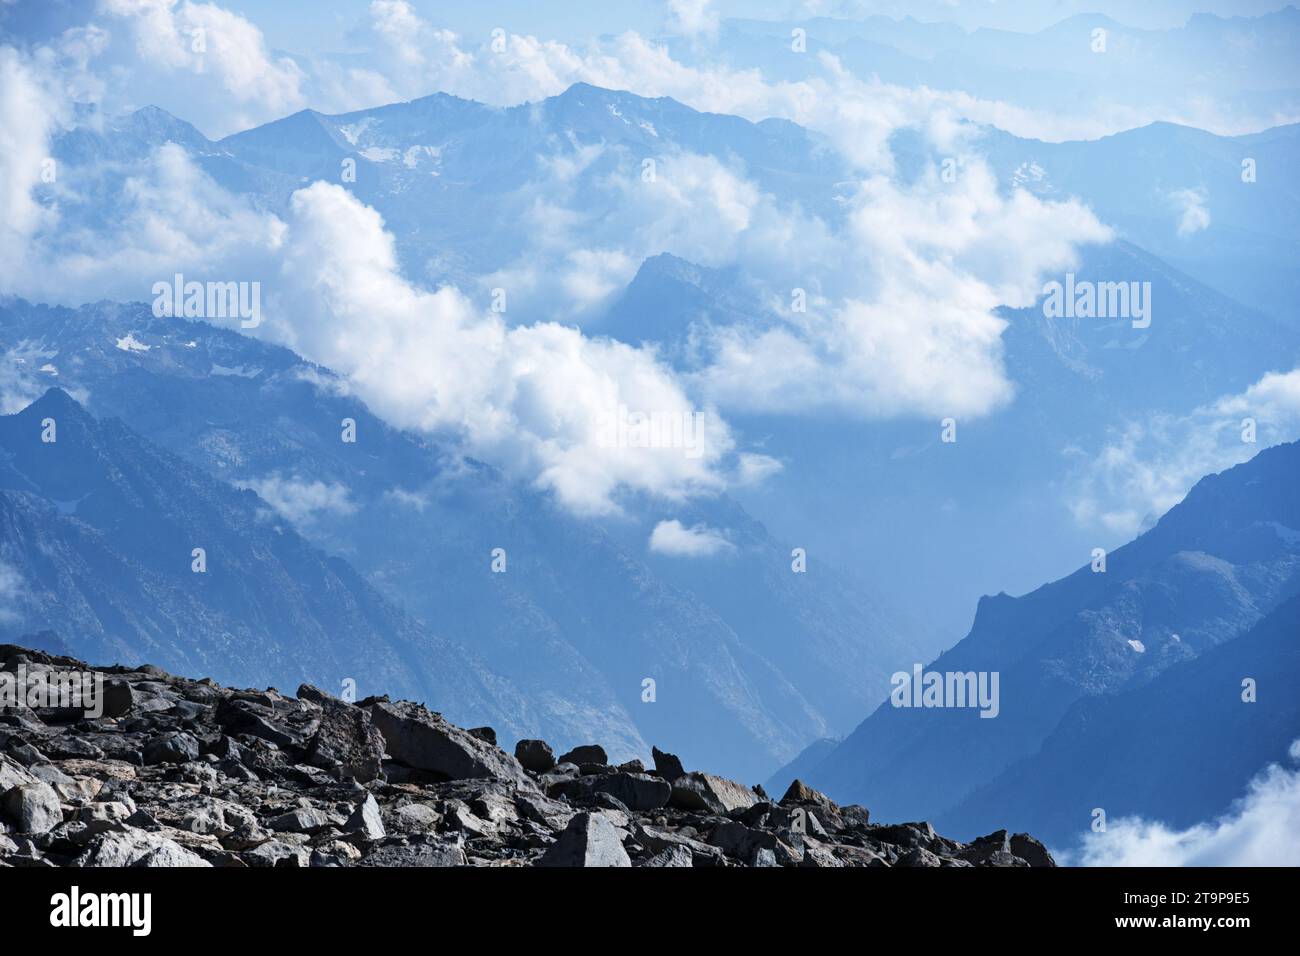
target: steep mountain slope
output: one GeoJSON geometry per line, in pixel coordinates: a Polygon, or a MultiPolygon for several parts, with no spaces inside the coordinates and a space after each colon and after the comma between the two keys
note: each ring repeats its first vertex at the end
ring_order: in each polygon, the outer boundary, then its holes
{"type": "MultiPolygon", "coordinates": [[[[1300,582],[1300,443],[1267,449],[1247,463],[1203,480],[1149,532],[1108,556],[1104,574],[1087,567],[1018,599],[1003,594],[982,600],[969,636],[926,668],[938,672],[997,672],[1000,677],[1000,711],[994,719],[981,718],[975,709],[954,707],[923,709],[882,705],[818,766],[811,779],[832,794],[888,809],[905,804],[929,817],[944,814],[1017,761],[1036,753],[1075,702],[1143,687],[1175,666],[1237,639],[1297,592],[1300,582]]],[[[1006,813],[1005,805],[985,805],[985,813],[1006,813]]],[[[974,810],[959,819],[972,823],[974,810]]]]}
{"type": "Polygon", "coordinates": [[[1103,808],[1110,820],[1134,814],[1182,829],[1219,816],[1241,793],[1241,785],[1270,763],[1284,763],[1289,746],[1300,733],[1300,596],[1291,596],[1245,634],[1190,661],[1172,667],[1145,686],[1103,698],[1084,698],[1071,707],[1038,753],[1013,765],[941,818],[958,830],[978,829],[982,821],[999,818],[1041,828],[1041,835],[1056,845],[1067,846],[1090,825],[1094,808],[1103,808]],[[1244,679],[1256,681],[1257,700],[1244,701],[1244,679]]]}
{"type": "Polygon", "coordinates": [[[385,600],[343,561],[325,556],[278,520],[254,493],[230,488],[141,439],[118,420],[97,421],[61,389],[52,389],[22,412],[0,419],[0,551],[9,583],[5,625],[12,634],[39,627],[55,631],[71,647],[91,650],[103,658],[183,666],[244,684],[285,686],[306,679],[337,689],[350,677],[360,689],[397,686],[469,721],[492,721],[521,733],[533,727],[527,707],[510,685],[459,646],[433,636],[385,600]],[[204,549],[205,571],[194,571],[195,548],[204,549]],[[41,440],[52,421],[54,442],[41,440]]]}
{"type": "Polygon", "coordinates": [[[627,518],[604,525],[572,519],[537,492],[512,484],[482,463],[461,459],[427,440],[386,427],[333,376],[288,352],[209,325],[154,318],[146,307],[107,305],[67,311],[16,304],[0,309],[0,347],[6,348],[11,392],[33,394],[43,382],[58,381],[100,413],[120,417],[161,445],[228,482],[256,489],[320,546],[347,559],[386,594],[439,632],[468,645],[527,695],[547,737],[568,748],[595,733],[619,757],[644,756],[652,742],[751,779],[760,779],[815,737],[847,728],[888,692],[886,661],[921,652],[906,623],[828,565],[801,576],[790,572],[790,550],[725,496],[681,511],[683,521],[733,529],[734,551],[704,562],[649,554],[646,542],[662,510],[631,501],[627,518]],[[340,422],[347,416],[357,420],[357,444],[340,442],[340,422]],[[499,546],[507,553],[507,572],[491,573],[491,552],[499,546]],[[657,700],[642,700],[644,679],[656,680],[657,700]]]}

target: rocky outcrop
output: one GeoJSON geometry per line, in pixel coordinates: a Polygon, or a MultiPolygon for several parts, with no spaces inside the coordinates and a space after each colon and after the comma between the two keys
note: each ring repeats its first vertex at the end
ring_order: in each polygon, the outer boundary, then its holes
{"type": "MultiPolygon", "coordinates": [[[[237,690],[166,674],[156,667],[99,668],[110,705],[95,719],[65,708],[0,707],[0,866],[198,867],[416,866],[675,867],[698,866],[1054,866],[1044,846],[1028,835],[999,831],[967,845],[939,837],[928,823],[874,825],[864,807],[840,806],[797,780],[776,803],[759,788],[683,767],[680,759],[655,749],[651,772],[639,760],[610,766],[605,750],[594,743],[556,757],[543,740],[520,741],[513,756],[497,746],[492,728],[462,729],[418,704],[375,697],[351,704],[304,684],[292,699],[274,691],[237,690]]],[[[70,658],[0,644],[0,671],[32,675],[91,669],[70,658]]]]}

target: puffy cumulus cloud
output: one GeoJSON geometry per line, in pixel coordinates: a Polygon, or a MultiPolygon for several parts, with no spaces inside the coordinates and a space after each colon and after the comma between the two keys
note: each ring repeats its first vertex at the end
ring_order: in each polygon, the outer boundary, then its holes
{"type": "Polygon", "coordinates": [[[1118,536],[1131,536],[1181,501],[1196,481],[1250,459],[1260,448],[1300,438],[1300,368],[1286,373],[1268,373],[1242,393],[1226,396],[1183,415],[1159,415],[1123,426],[1105,446],[1091,455],[1076,449],[1069,453],[1080,460],[1080,476],[1069,496],[1074,519],[1083,527],[1099,527],[1118,536]],[[1255,442],[1246,441],[1253,429],[1255,442]]]}
{"type": "Polygon", "coordinates": [[[734,546],[722,532],[701,524],[690,527],[683,526],[680,521],[673,519],[659,522],[652,531],[649,540],[649,547],[652,552],[675,557],[704,557],[734,551],[734,546]]]}
{"type": "Polygon", "coordinates": [[[221,134],[248,124],[282,115],[304,105],[304,73],[297,63],[288,57],[273,58],[267,49],[261,31],[251,21],[219,5],[179,0],[102,0],[104,13],[130,23],[138,55],[131,67],[136,71],[188,74],[199,78],[204,93],[212,94],[212,85],[201,80],[210,75],[227,97],[229,114],[213,119],[221,134]]]}
{"type": "MultiPolygon", "coordinates": [[[[566,507],[586,513],[613,512],[621,490],[678,498],[721,490],[734,441],[723,420],[712,413],[697,447],[680,450],[608,442],[602,423],[622,407],[650,415],[685,416],[703,412],[652,351],[585,336],[577,329],[546,322],[508,327],[498,315],[481,313],[465,295],[450,286],[430,293],[411,286],[399,275],[392,239],[378,214],[339,187],[318,183],[294,195],[289,224],[221,188],[176,144],[165,144],[137,168],[90,171],[101,177],[85,208],[108,208],[112,214],[78,219],[82,198],[72,187],[59,186],[62,219],[32,200],[33,179],[17,166],[27,185],[6,197],[24,231],[8,240],[19,254],[3,264],[4,290],[31,298],[73,304],[94,299],[149,300],[154,285],[181,273],[186,280],[263,283],[261,333],[340,373],[347,387],[395,424],[458,434],[470,450],[553,492],[566,507]]],[[[602,296],[612,280],[600,278],[602,268],[622,280],[635,263],[613,252],[571,253],[574,271],[564,277],[577,297],[602,296]]],[[[329,501],[283,480],[258,488],[285,513],[301,517],[329,501]]],[[[36,383],[28,366],[9,362],[5,392],[14,402],[29,397],[36,383]]],[[[43,90],[38,75],[17,59],[7,63],[27,92],[43,90]]],[[[35,115],[24,119],[42,146],[27,153],[29,160],[42,159],[49,128],[35,115]]],[[[21,116],[21,99],[4,108],[21,116]]]]}
{"type": "Polygon", "coordinates": [[[618,440],[605,423],[621,408],[668,416],[691,416],[699,411],[672,374],[650,351],[583,335],[578,329],[548,322],[508,327],[498,314],[481,312],[465,295],[450,285],[431,292],[410,285],[398,273],[394,244],[379,215],[339,186],[318,182],[295,193],[283,249],[281,282],[269,317],[258,331],[347,376],[355,390],[385,418],[401,426],[460,433],[470,449],[553,492],[564,505],[578,512],[597,514],[617,510],[617,493],[624,489],[674,498],[717,490],[724,484],[718,469],[735,444],[724,423],[711,413],[693,448],[665,448],[618,440]]]}
{"type": "Polygon", "coordinates": [[[598,143],[543,165],[544,176],[522,188],[515,200],[521,235],[531,237],[510,264],[483,278],[484,287],[507,289],[514,314],[593,315],[623,289],[645,258],[666,252],[709,267],[738,267],[769,307],[752,321],[694,330],[692,380],[723,409],[789,414],[817,411],[865,417],[987,414],[1009,401],[1013,391],[1003,368],[1000,308],[1032,305],[1046,275],[1073,267],[1081,244],[1108,241],[1112,234],[1078,201],[1048,202],[1023,191],[1001,192],[995,177],[975,155],[965,155],[957,181],[946,183],[935,168],[908,188],[883,175],[870,176],[841,205],[844,215],[834,223],[762,191],[735,162],[667,149],[647,175],[641,156],[598,143]],[[807,310],[795,309],[791,291],[798,289],[807,310]]]}
{"type": "MultiPolygon", "coordinates": [[[[45,221],[22,243],[24,267],[11,263],[2,275],[6,290],[29,298],[72,303],[102,298],[129,301],[150,299],[153,282],[170,281],[177,272],[197,281],[260,281],[281,239],[284,226],[276,216],[254,209],[249,202],[222,189],[195,164],[182,147],[169,143],[157,148],[145,163],[120,177],[102,171],[112,213],[92,225],[75,219],[81,199],[73,187],[59,188],[63,222],[45,221]]],[[[92,210],[98,196],[86,200],[92,210]]]]}
{"type": "MultiPolygon", "coordinates": [[[[1013,391],[1003,368],[1001,335],[1006,323],[995,313],[999,306],[1023,307],[1033,303],[1044,274],[1072,266],[1078,244],[1108,241],[1111,232],[1078,202],[1044,202],[1022,191],[1003,196],[989,170],[970,158],[956,183],[944,183],[934,170],[909,189],[878,176],[867,180],[853,200],[845,231],[807,230],[808,244],[802,245],[799,230],[778,247],[814,249],[821,265],[796,260],[778,274],[806,295],[806,312],[783,306],[783,320],[763,327],[730,326],[713,331],[714,360],[697,375],[706,392],[723,407],[777,413],[827,410],[868,417],[902,415],[983,415],[1010,401],[1013,391]]],[[[781,264],[768,263],[769,275],[781,264]]]]}
{"type": "Polygon", "coordinates": [[[350,499],[347,487],[339,483],[328,483],[317,480],[305,480],[299,477],[285,477],[276,473],[267,476],[238,483],[240,487],[253,490],[287,520],[296,525],[303,526],[309,525],[322,515],[329,514],[345,516],[354,513],[357,507],[350,499]]]}
{"type": "MultiPolygon", "coordinates": [[[[1088,832],[1077,855],[1077,862],[1085,866],[1300,866],[1300,773],[1273,763],[1249,783],[1247,793],[1220,818],[1181,831],[1159,822],[1135,817],[1109,821],[1106,832],[1088,832]]],[[[1300,761],[1300,741],[1293,742],[1288,752],[1291,761],[1300,761]]]]}

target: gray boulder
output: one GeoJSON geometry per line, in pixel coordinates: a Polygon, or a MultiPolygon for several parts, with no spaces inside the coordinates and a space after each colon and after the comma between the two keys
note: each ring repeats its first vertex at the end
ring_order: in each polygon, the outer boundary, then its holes
{"type": "Polygon", "coordinates": [[[525,769],[539,774],[546,773],[556,766],[557,762],[551,748],[545,741],[536,739],[522,739],[516,745],[514,753],[516,758],[525,769]]]}
{"type": "Polygon", "coordinates": [[[693,772],[679,777],[672,782],[671,805],[677,808],[724,815],[734,810],[748,808],[758,802],[758,797],[751,789],[733,781],[705,773],[693,772]]]}
{"type": "Polygon", "coordinates": [[[485,778],[505,781],[524,789],[536,789],[516,759],[419,705],[408,702],[377,702],[370,707],[372,720],[384,739],[388,753],[393,759],[407,766],[450,780],[485,778]]]}
{"type": "Polygon", "coordinates": [[[324,704],[320,723],[307,745],[306,761],[314,766],[333,771],[341,779],[350,777],[362,783],[372,781],[382,776],[385,745],[385,739],[372,722],[370,713],[364,709],[339,702],[329,701],[324,704]]]}
{"type": "Polygon", "coordinates": [[[586,765],[608,765],[608,757],[603,747],[593,744],[576,747],[558,758],[558,763],[571,763],[579,766],[586,765]]]}
{"type": "Polygon", "coordinates": [[[17,832],[31,834],[44,834],[63,822],[59,797],[53,788],[46,783],[38,781],[17,786],[4,793],[3,808],[5,817],[12,822],[17,832]]]}
{"type": "Polygon", "coordinates": [[[579,813],[574,816],[555,842],[542,857],[537,865],[548,867],[631,867],[631,861],[622,844],[622,833],[600,813],[579,813]]]}

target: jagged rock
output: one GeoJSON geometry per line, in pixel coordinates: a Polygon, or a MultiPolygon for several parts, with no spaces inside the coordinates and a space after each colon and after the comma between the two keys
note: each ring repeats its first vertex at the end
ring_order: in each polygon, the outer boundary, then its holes
{"type": "Polygon", "coordinates": [[[493,727],[483,726],[485,727],[472,728],[467,731],[471,735],[492,745],[497,747],[497,735],[493,727]]]}
{"type": "Polygon", "coordinates": [[[310,765],[335,771],[340,779],[350,777],[364,784],[382,776],[386,740],[373,724],[368,711],[328,699],[324,704],[320,723],[307,745],[306,760],[310,765]]]}
{"type": "MultiPolygon", "coordinates": [[[[741,784],[705,773],[685,773],[678,759],[655,748],[655,772],[646,774],[637,760],[612,768],[600,747],[576,748],[557,761],[544,741],[520,741],[513,758],[494,746],[486,729],[464,730],[419,705],[375,697],[354,705],[306,684],[292,700],[274,691],[235,690],[164,674],[155,668],[114,669],[107,683],[131,701],[127,714],[101,720],[73,719],[66,713],[7,708],[0,722],[0,867],[211,865],[229,867],[542,865],[675,867],[786,866],[814,867],[915,865],[996,866],[1054,865],[1046,849],[1029,835],[998,833],[966,845],[938,837],[929,824],[872,825],[865,807],[840,806],[799,783],[778,804],[741,784]]],[[[47,662],[35,652],[29,659],[59,667],[85,669],[70,658],[47,662]]],[[[18,658],[0,646],[0,666],[18,658]]]]}
{"type": "Polygon", "coordinates": [[[696,865],[703,863],[714,865],[720,862],[724,855],[722,850],[688,836],[666,829],[638,823],[634,829],[635,838],[640,844],[653,853],[659,853],[674,847],[682,847],[690,852],[696,865]]]}
{"type": "Polygon", "coordinates": [[[138,830],[108,833],[95,838],[74,864],[85,867],[119,868],[124,867],[211,867],[206,860],[172,840],[159,834],[138,830]]]}
{"type": "Polygon", "coordinates": [[[598,745],[593,744],[576,747],[558,758],[558,763],[571,763],[580,767],[584,765],[595,765],[604,766],[608,764],[608,758],[604,748],[598,745]]]}
{"type": "Polygon", "coordinates": [[[880,842],[894,844],[909,848],[920,846],[927,847],[936,839],[936,834],[931,824],[927,822],[918,822],[877,827],[871,831],[872,838],[880,842]]]}
{"type": "Polygon", "coordinates": [[[358,865],[388,867],[446,867],[465,866],[468,861],[462,846],[432,836],[428,836],[414,841],[386,844],[373,850],[362,858],[358,865]]]}
{"type": "Polygon", "coordinates": [[[310,866],[311,852],[305,848],[293,846],[277,840],[269,840],[241,854],[241,859],[249,866],[268,868],[304,868],[310,866]]]}
{"type": "Polygon", "coordinates": [[[637,864],[638,866],[651,867],[693,867],[693,856],[690,850],[680,845],[673,845],[637,864]]]}
{"type": "Polygon", "coordinates": [[[26,767],[30,767],[36,764],[47,763],[49,758],[35,747],[30,744],[14,738],[10,741],[8,749],[10,754],[17,762],[26,767]]]}
{"type": "Polygon", "coordinates": [[[631,860],[623,846],[621,834],[617,828],[599,813],[579,813],[574,816],[551,848],[547,850],[539,862],[538,866],[579,867],[631,867],[631,860]]]}
{"type": "Polygon", "coordinates": [[[402,832],[424,832],[435,827],[441,818],[437,811],[425,804],[406,804],[396,809],[393,814],[394,820],[394,828],[402,832]]]}
{"type": "Polygon", "coordinates": [[[938,867],[942,865],[940,858],[925,848],[917,846],[911,849],[900,858],[897,865],[908,867],[938,867]]]}
{"type": "Polygon", "coordinates": [[[344,825],[344,831],[359,834],[370,840],[379,840],[384,838],[386,834],[379,805],[372,794],[367,794],[364,800],[358,805],[344,825]]]}
{"type": "Polygon", "coordinates": [[[4,794],[2,805],[5,817],[11,822],[19,833],[34,834],[44,834],[62,822],[63,818],[59,798],[53,788],[47,783],[36,781],[15,786],[4,794]]]}
{"type": "Polygon", "coordinates": [[[168,763],[184,763],[198,760],[200,753],[198,740],[187,732],[174,732],[150,742],[143,750],[143,759],[145,764],[152,765],[168,763]]]}
{"type": "Polygon", "coordinates": [[[660,750],[656,747],[652,747],[652,755],[656,772],[663,778],[671,783],[684,775],[685,771],[681,762],[677,756],[660,750]]]}
{"type": "Polygon", "coordinates": [[[520,793],[515,796],[515,805],[522,817],[541,825],[552,831],[563,830],[574,815],[574,811],[568,804],[537,794],[520,793]]]}
{"type": "Polygon", "coordinates": [[[475,737],[421,706],[407,702],[376,703],[370,711],[374,723],[384,738],[389,756],[408,766],[439,775],[450,780],[485,778],[504,780],[524,788],[534,787],[517,760],[495,747],[475,737]]]}
{"type": "Polygon", "coordinates": [[[1046,847],[1037,839],[1026,833],[1016,833],[1010,837],[1010,850],[1013,855],[1023,860],[1031,867],[1055,867],[1056,863],[1046,847]]]}
{"type": "Polygon", "coordinates": [[[310,807],[300,807],[277,816],[268,822],[269,829],[276,832],[301,833],[313,833],[327,828],[335,822],[332,815],[321,809],[310,807]]]}
{"type": "Polygon", "coordinates": [[[530,739],[522,739],[516,745],[514,753],[516,758],[525,769],[536,773],[543,774],[554,768],[557,762],[550,746],[544,740],[530,739]]]}
{"type": "Polygon", "coordinates": [[[700,772],[690,772],[673,780],[670,804],[675,807],[688,810],[695,810],[724,815],[732,811],[752,806],[759,800],[752,790],[731,780],[700,772]]]}
{"type": "Polygon", "coordinates": [[[0,753],[0,794],[3,794],[11,788],[35,782],[36,778],[29,773],[22,765],[0,753]]]}
{"type": "Polygon", "coordinates": [[[1008,832],[1004,829],[982,837],[977,838],[964,848],[958,851],[959,857],[969,862],[987,864],[995,854],[1011,854],[1010,838],[1008,832]]]}
{"type": "Polygon", "coordinates": [[[588,803],[603,794],[619,802],[615,809],[637,811],[648,811],[667,805],[673,789],[665,780],[645,774],[614,773],[610,774],[591,775],[561,780],[548,789],[548,795],[555,797],[563,796],[574,802],[588,803]]]}
{"type": "Polygon", "coordinates": [[[217,705],[216,718],[218,725],[230,735],[244,734],[262,739],[283,748],[302,744],[302,737],[274,724],[270,718],[273,712],[270,703],[261,703],[244,699],[224,699],[217,705]]]}
{"type": "Polygon", "coordinates": [[[801,866],[815,868],[841,868],[846,865],[828,848],[818,845],[805,845],[801,866]]]}
{"type": "Polygon", "coordinates": [[[838,806],[823,794],[809,787],[800,780],[796,779],[790,785],[785,794],[779,802],[784,806],[806,804],[811,804],[833,810],[838,810],[838,806]]]}

